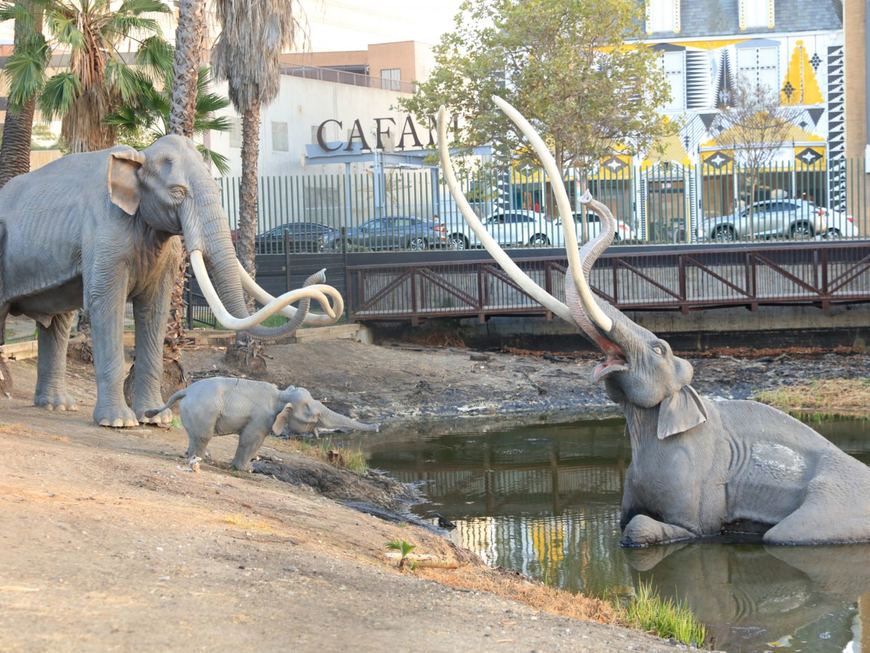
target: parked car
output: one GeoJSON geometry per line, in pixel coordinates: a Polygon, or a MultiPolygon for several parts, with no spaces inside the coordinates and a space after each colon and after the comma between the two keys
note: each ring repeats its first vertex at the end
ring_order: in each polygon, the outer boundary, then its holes
{"type": "Polygon", "coordinates": [[[345,246],[377,250],[409,249],[415,251],[420,251],[436,247],[444,247],[447,242],[445,225],[433,220],[410,216],[394,216],[373,219],[348,229],[344,237],[339,232],[333,233],[324,246],[334,250],[342,249],[344,239],[345,246]]]}
{"type": "MultiPolygon", "coordinates": [[[[519,246],[564,247],[564,237],[560,220],[550,220],[542,213],[529,210],[514,210],[495,213],[482,220],[485,229],[501,246],[519,246]]],[[[448,226],[447,246],[452,249],[465,249],[471,246],[479,246],[480,242],[460,217],[448,226]]],[[[629,225],[618,219],[614,241],[637,239],[636,232],[629,225]]],[[[588,235],[590,239],[598,235],[600,228],[599,216],[592,212],[587,212],[588,235]]],[[[577,228],[578,240],[582,234],[582,221],[580,213],[575,213],[574,217],[577,228]]]]}
{"type": "MultiPolygon", "coordinates": [[[[614,236],[614,242],[637,240],[639,237],[636,231],[624,221],[617,219],[616,229],[614,236]]],[[[586,214],[588,238],[591,240],[599,235],[601,228],[601,224],[599,216],[595,213],[587,210],[586,214]]],[[[578,240],[582,240],[582,213],[576,212],[573,215],[576,227],[576,231],[578,240]]],[[[558,245],[564,245],[564,239],[561,228],[561,219],[555,222],[559,228],[559,236],[558,245]]]]}
{"type": "MultiPolygon", "coordinates": [[[[834,218],[827,209],[821,208],[806,200],[786,198],[757,202],[752,205],[752,225],[750,225],[750,212],[748,207],[738,211],[733,214],[708,218],[702,221],[698,229],[698,238],[722,241],[729,241],[747,238],[751,233],[756,237],[768,238],[772,237],[805,238],[823,234],[829,229],[828,220],[834,218]]],[[[841,235],[846,229],[846,220],[841,220],[838,215],[830,227],[840,230],[841,235]]]]}
{"type": "Polygon", "coordinates": [[[326,242],[331,241],[338,230],[318,223],[308,222],[295,222],[280,225],[270,230],[257,235],[255,239],[256,254],[284,254],[285,244],[285,232],[287,235],[290,253],[307,252],[318,252],[323,250],[326,242]]]}
{"type": "MultiPolygon", "coordinates": [[[[486,231],[503,247],[524,246],[550,246],[562,237],[559,228],[542,213],[530,210],[518,209],[496,212],[481,220],[486,231]]],[[[452,249],[463,249],[480,246],[480,242],[462,218],[458,217],[445,226],[447,231],[447,246],[452,249]]]]}
{"type": "Polygon", "coordinates": [[[822,238],[832,239],[845,238],[853,238],[859,236],[859,231],[852,216],[842,211],[831,210],[824,207],[818,207],[821,212],[821,217],[824,223],[825,230],[821,235],[822,238]]]}

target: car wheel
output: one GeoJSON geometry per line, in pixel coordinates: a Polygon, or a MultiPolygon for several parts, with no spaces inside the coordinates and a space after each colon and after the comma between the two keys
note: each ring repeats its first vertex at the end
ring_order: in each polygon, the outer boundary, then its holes
{"type": "Polygon", "coordinates": [[[835,228],[829,228],[826,233],[826,239],[838,239],[843,238],[843,236],[839,229],[835,228]]]}
{"type": "Polygon", "coordinates": [[[550,242],[549,238],[543,234],[536,234],[531,237],[529,244],[532,246],[549,246],[550,242]]]}
{"type": "Polygon", "coordinates": [[[469,244],[468,239],[464,235],[460,234],[453,234],[448,237],[447,245],[449,249],[456,250],[463,250],[468,249],[469,244]]]}
{"type": "Polygon", "coordinates": [[[736,235],[733,228],[729,225],[717,226],[712,235],[712,240],[730,242],[736,240],[736,235]]]}
{"type": "Polygon", "coordinates": [[[411,239],[408,243],[408,248],[412,251],[422,251],[428,249],[428,244],[425,238],[419,237],[411,239]]]}
{"type": "Polygon", "coordinates": [[[789,232],[791,238],[811,238],[814,234],[812,226],[808,223],[804,222],[799,222],[792,225],[789,232]]]}

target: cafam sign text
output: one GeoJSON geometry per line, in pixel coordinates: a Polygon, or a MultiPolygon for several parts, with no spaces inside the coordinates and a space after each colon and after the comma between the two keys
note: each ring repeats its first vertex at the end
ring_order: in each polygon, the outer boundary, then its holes
{"type": "MultiPolygon", "coordinates": [[[[335,119],[328,119],[319,124],[316,133],[317,144],[324,152],[349,151],[354,150],[354,142],[359,141],[362,151],[384,150],[384,137],[391,138],[394,132],[400,134],[394,144],[394,149],[399,150],[428,147],[434,147],[437,143],[437,124],[435,116],[430,115],[427,130],[420,130],[413,120],[411,115],[407,115],[401,125],[401,131],[396,119],[391,117],[376,118],[372,120],[373,129],[367,134],[360,119],[354,119],[348,133],[346,141],[340,143],[327,141],[325,133],[329,125],[336,125],[343,133],[345,122],[335,119]]],[[[451,124],[454,134],[458,129],[458,117],[454,116],[451,124]]]]}

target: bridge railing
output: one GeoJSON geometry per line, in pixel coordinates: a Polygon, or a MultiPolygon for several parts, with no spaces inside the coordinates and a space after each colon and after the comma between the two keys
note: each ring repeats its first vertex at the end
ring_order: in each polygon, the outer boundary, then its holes
{"type": "MultiPolygon", "coordinates": [[[[621,309],[687,311],[705,308],[786,304],[805,304],[826,307],[831,304],[870,302],[870,241],[833,241],[825,242],[744,244],[725,246],[617,247],[604,252],[592,271],[590,281],[594,292],[621,309]]],[[[547,311],[520,289],[492,260],[466,252],[462,258],[446,252],[430,254],[424,259],[389,262],[383,257],[347,263],[349,318],[358,321],[405,320],[416,323],[425,318],[475,316],[481,320],[494,315],[548,315],[547,311]]],[[[524,252],[514,260],[530,277],[556,297],[564,302],[564,276],[568,264],[562,252],[551,250],[547,253],[524,252]]]]}

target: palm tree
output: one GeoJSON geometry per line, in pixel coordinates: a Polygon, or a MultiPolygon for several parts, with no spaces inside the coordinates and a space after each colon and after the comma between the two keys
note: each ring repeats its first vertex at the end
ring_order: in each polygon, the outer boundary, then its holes
{"type": "Polygon", "coordinates": [[[217,17],[222,29],[212,53],[212,69],[216,78],[227,80],[229,97],[237,112],[242,115],[242,175],[240,187],[238,255],[245,269],[254,277],[255,271],[254,243],[257,221],[257,162],[259,143],[261,105],[270,103],[277,95],[280,82],[280,68],[279,55],[294,43],[299,24],[294,12],[293,2],[289,0],[215,0],[217,17]]]}
{"type": "Polygon", "coordinates": [[[63,57],[64,69],[48,79],[41,92],[38,105],[44,119],[62,118],[61,135],[72,152],[90,151],[110,147],[115,142],[115,127],[105,122],[106,116],[123,104],[135,101],[152,77],[162,75],[169,65],[166,57],[171,57],[171,48],[161,36],[160,24],[147,13],[167,13],[170,9],[158,0],[125,0],[113,9],[111,0],[52,0],[46,10],[45,19],[56,53],[63,57]],[[118,49],[127,39],[138,41],[136,60],[137,66],[133,66],[118,49]]]}
{"type": "Polygon", "coordinates": [[[48,58],[48,47],[42,34],[43,6],[38,0],[18,0],[13,3],[3,3],[0,7],[0,20],[14,19],[15,23],[14,34],[14,51],[7,61],[4,72],[9,82],[8,103],[0,149],[0,189],[11,178],[29,171],[33,119],[36,101],[36,94],[44,82],[46,65],[48,58]]]}
{"type": "Polygon", "coordinates": [[[180,0],[173,67],[173,76],[169,132],[190,137],[194,132],[194,123],[197,80],[203,57],[206,33],[205,10],[205,0],[180,0]]]}

